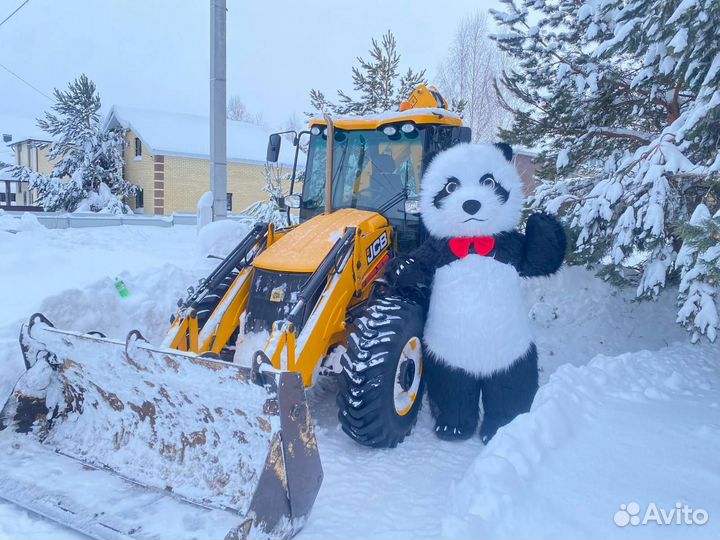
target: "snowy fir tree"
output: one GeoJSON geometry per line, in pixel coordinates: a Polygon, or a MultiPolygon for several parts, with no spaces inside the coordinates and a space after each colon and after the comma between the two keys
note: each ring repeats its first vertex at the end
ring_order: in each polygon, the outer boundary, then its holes
{"type": "Polygon", "coordinates": [[[560,215],[575,234],[575,260],[600,265],[601,273],[614,280],[636,283],[638,297],[654,297],[669,281],[681,279],[679,320],[697,337],[704,334],[713,341],[717,332],[719,247],[717,224],[720,202],[720,40],[716,37],[720,21],[720,3],[715,0],[523,0],[503,0],[504,10],[493,13],[501,32],[494,36],[500,48],[513,58],[516,64],[504,73],[503,84],[519,102],[511,128],[501,131],[502,139],[541,149],[539,174],[544,181],[530,203],[560,215]]]}
{"type": "Polygon", "coordinates": [[[40,174],[23,167],[15,168],[15,174],[22,180],[28,181],[31,189],[35,190],[40,204],[48,211],[85,211],[119,213],[127,213],[131,209],[121,201],[132,195],[137,188],[123,178],[123,163],[124,133],[117,130],[103,131],[99,114],[101,103],[94,83],[83,74],[69,85],[66,91],[54,89],[55,103],[43,119],[38,119],[38,126],[53,137],[48,157],[55,166],[49,175],[40,174]]]}
{"type": "Polygon", "coordinates": [[[307,115],[311,116],[325,112],[339,114],[364,115],[398,109],[401,102],[408,98],[414,89],[420,84],[426,84],[425,70],[415,71],[409,68],[402,74],[400,70],[400,55],[397,50],[397,44],[394,36],[389,30],[379,41],[373,38],[370,52],[370,59],[357,58],[359,65],[352,68],[353,89],[356,95],[354,96],[342,90],[338,90],[338,103],[334,103],[327,99],[322,92],[315,89],[310,90],[310,99],[313,112],[307,115]]]}

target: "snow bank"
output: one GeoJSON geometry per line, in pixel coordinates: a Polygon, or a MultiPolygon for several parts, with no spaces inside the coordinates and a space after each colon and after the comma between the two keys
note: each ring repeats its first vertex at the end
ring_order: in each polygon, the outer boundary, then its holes
{"type": "Polygon", "coordinates": [[[548,375],[567,362],[580,366],[598,354],[613,355],[645,349],[656,350],[667,346],[673,342],[687,340],[684,330],[672,320],[675,309],[675,290],[666,290],[654,301],[637,301],[632,289],[617,288],[595,277],[593,272],[581,267],[564,267],[552,278],[535,278],[523,280],[531,324],[538,348],[541,370],[541,383],[547,381],[548,375]]]}
{"type": "Polygon", "coordinates": [[[17,342],[20,321],[26,322],[34,310],[41,312],[58,328],[80,331],[99,331],[109,337],[124,340],[131,330],[138,329],[150,343],[159,343],[170,325],[169,318],[175,312],[178,299],[185,296],[187,286],[196,284],[200,274],[193,270],[185,270],[173,265],[166,265],[160,268],[149,270],[136,274],[121,272],[117,275],[124,281],[130,293],[127,298],[120,297],[114,285],[114,278],[107,277],[77,289],[70,289],[48,297],[36,309],[17,312],[18,322],[0,328],[0,401],[4,401],[24,369],[21,353],[17,342]]]}
{"type": "Polygon", "coordinates": [[[199,199],[197,205],[197,228],[198,232],[207,225],[212,222],[212,216],[213,194],[211,191],[207,191],[199,199]]]}
{"type": "Polygon", "coordinates": [[[252,224],[250,220],[242,221],[227,219],[206,224],[198,233],[198,242],[197,247],[199,256],[204,257],[210,255],[218,257],[224,257],[232,251],[237,245],[249,232],[252,224]]]}
{"type": "Polygon", "coordinates": [[[598,356],[585,366],[562,365],[539,391],[530,412],[519,417],[500,431],[473,463],[464,478],[451,488],[448,516],[443,521],[443,533],[449,537],[680,537],[716,537],[720,532],[720,522],[711,521],[703,526],[650,526],[623,529],[614,524],[613,517],[621,505],[636,501],[644,508],[652,502],[670,511],[677,502],[704,509],[712,516],[720,513],[720,475],[716,466],[720,432],[717,421],[720,399],[718,348],[678,344],[655,353],[646,351],[612,357],[598,356]]]}
{"type": "Polygon", "coordinates": [[[29,231],[45,229],[45,228],[37,219],[34,215],[26,212],[22,214],[19,218],[12,215],[0,209],[0,231],[12,232],[29,231]]]}

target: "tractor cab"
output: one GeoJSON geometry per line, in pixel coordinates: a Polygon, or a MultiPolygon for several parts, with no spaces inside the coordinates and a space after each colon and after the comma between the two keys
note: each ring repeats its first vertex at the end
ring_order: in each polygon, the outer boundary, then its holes
{"type": "MultiPolygon", "coordinates": [[[[308,130],[295,135],[294,140],[297,155],[301,136],[309,136],[306,165],[301,193],[293,193],[295,187],[292,181],[290,194],[284,201],[288,208],[298,208],[301,223],[321,214],[348,208],[372,211],[383,215],[395,231],[398,251],[405,252],[417,246],[422,236],[417,201],[422,173],[436,153],[461,142],[470,142],[470,129],[463,126],[460,118],[443,107],[408,107],[409,99],[403,110],[374,116],[358,117],[311,119],[308,130]],[[327,186],[329,155],[332,163],[330,190],[327,186]],[[328,151],[328,134],[332,137],[332,148],[328,151]]],[[[281,138],[278,133],[270,137],[268,149],[268,161],[276,160],[281,138]]],[[[430,93],[426,87],[420,87],[413,95],[420,91],[430,93]]],[[[292,177],[296,176],[297,158],[292,177]]]]}

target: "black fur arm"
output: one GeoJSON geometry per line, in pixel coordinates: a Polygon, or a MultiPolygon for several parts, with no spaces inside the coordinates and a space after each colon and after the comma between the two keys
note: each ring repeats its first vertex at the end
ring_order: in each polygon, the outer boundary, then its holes
{"type": "Polygon", "coordinates": [[[550,275],[556,272],[562,264],[567,250],[567,238],[563,227],[555,217],[544,213],[535,213],[529,217],[527,222],[522,256],[517,267],[518,272],[522,277],[545,276],[550,275]]]}
{"type": "Polygon", "coordinates": [[[430,238],[408,255],[400,256],[393,259],[390,263],[384,277],[393,290],[399,295],[425,303],[437,264],[437,260],[439,256],[438,247],[434,239],[430,238]]]}

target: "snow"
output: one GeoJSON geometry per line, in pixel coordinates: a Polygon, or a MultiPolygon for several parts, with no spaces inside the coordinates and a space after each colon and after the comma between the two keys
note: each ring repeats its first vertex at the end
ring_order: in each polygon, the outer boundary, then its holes
{"type": "Polygon", "coordinates": [[[570,162],[569,155],[569,149],[562,149],[558,154],[556,160],[556,169],[559,170],[567,166],[570,162]]]}
{"type": "MultiPolygon", "coordinates": [[[[421,115],[430,115],[448,118],[453,118],[460,119],[460,116],[453,112],[446,109],[438,108],[414,108],[403,111],[390,111],[376,114],[361,116],[348,115],[336,116],[332,117],[334,122],[354,121],[361,119],[366,121],[379,123],[421,115]]],[[[315,123],[324,124],[325,120],[319,117],[312,117],[309,122],[311,124],[315,123]]]]}
{"type": "MultiPolygon", "coordinates": [[[[153,155],[180,156],[203,159],[209,159],[209,119],[205,116],[117,106],[112,107],[104,125],[112,127],[118,125],[126,129],[131,129],[153,155]]],[[[263,127],[244,122],[227,120],[227,161],[257,164],[265,164],[268,138],[272,131],[263,127]]],[[[287,143],[281,145],[279,161],[283,166],[291,167],[294,159],[294,147],[287,143]]]]}
{"type": "Polygon", "coordinates": [[[2,210],[0,210],[0,231],[11,232],[26,231],[43,229],[46,227],[42,226],[34,215],[26,212],[21,215],[19,219],[2,210]]]}
{"type": "Polygon", "coordinates": [[[668,45],[668,46],[673,48],[676,53],[682,52],[687,45],[688,36],[688,32],[686,28],[680,28],[668,45]]]}
{"type": "Polygon", "coordinates": [[[673,24],[679,20],[688,10],[697,6],[697,0],[682,0],[671,16],[665,23],[668,27],[673,24]]]}
{"type": "Polygon", "coordinates": [[[678,502],[706,511],[711,517],[720,511],[720,475],[715,462],[720,436],[717,405],[720,400],[720,369],[716,347],[678,344],[656,352],[643,351],[611,357],[599,355],[584,366],[561,366],[540,390],[530,411],[500,431],[469,469],[469,474],[453,487],[450,498],[450,515],[443,520],[443,532],[448,537],[473,538],[481,532],[483,537],[524,538],[707,538],[720,534],[720,523],[711,519],[705,526],[651,524],[621,529],[612,520],[621,505],[636,502],[644,509],[652,503],[671,511],[678,502]]]}
{"type": "Polygon", "coordinates": [[[212,217],[213,195],[212,191],[207,191],[199,199],[197,205],[197,230],[199,231],[208,224],[212,222],[212,217]]]}
{"type": "MultiPolygon", "coordinates": [[[[526,280],[523,285],[540,358],[542,387],[531,412],[502,429],[487,448],[476,437],[464,443],[441,442],[433,435],[433,423],[426,402],[413,433],[395,450],[374,450],[357,445],[338,428],[334,380],[322,376],[309,393],[325,478],[314,508],[300,538],[571,537],[710,537],[719,536],[717,455],[720,439],[717,417],[720,400],[720,348],[716,345],[691,346],[683,328],[673,322],[676,298],[671,289],[651,302],[637,302],[633,290],[612,288],[581,267],[563,268],[555,277],[526,280]],[[702,527],[656,526],[616,528],[612,518],[621,505],[635,501],[671,509],[677,501],[709,511],[710,521],[702,527]]],[[[211,224],[197,235],[194,227],[114,227],[58,230],[42,229],[0,234],[0,275],[4,284],[0,330],[0,401],[23,370],[17,339],[20,324],[36,311],[42,311],[60,328],[82,331],[96,330],[122,340],[135,327],[152,343],[160,343],[178,298],[218,263],[204,257],[210,251],[222,256],[237,240],[242,225],[211,224]],[[114,289],[113,277],[121,276],[131,294],[122,299],[114,289]]],[[[0,503],[0,538],[77,538],[81,536],[5,503],[0,503]]],[[[88,494],[106,499],[106,485],[88,488],[88,494]]],[[[53,481],[62,485],[63,475],[54,474],[53,481]]]]}

